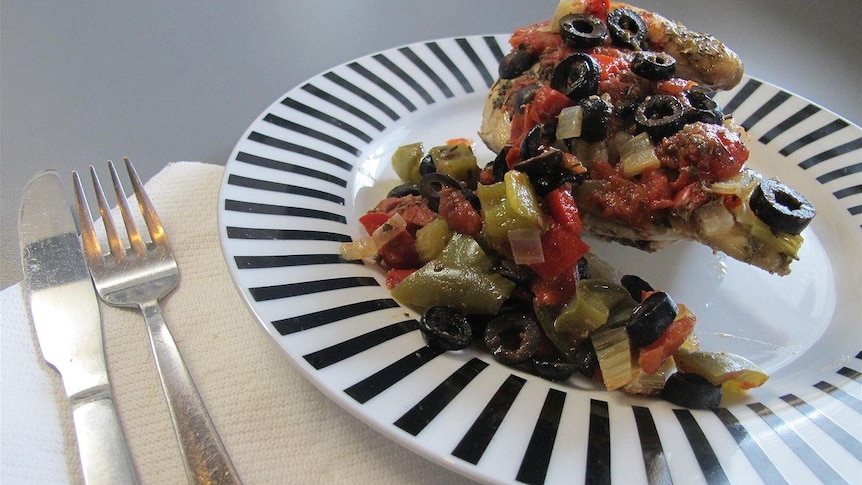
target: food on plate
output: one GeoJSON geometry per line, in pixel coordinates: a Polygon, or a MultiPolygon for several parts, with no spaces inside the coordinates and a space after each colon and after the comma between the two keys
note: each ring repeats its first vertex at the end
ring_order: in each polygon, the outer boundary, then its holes
{"type": "MultiPolygon", "coordinates": [[[[695,32],[660,15],[630,5],[602,0],[560,0],[551,20],[517,29],[510,39],[512,50],[500,63],[499,76],[486,99],[479,136],[499,156],[494,171],[554,169],[575,179],[572,188],[586,233],[653,252],[679,240],[693,240],[772,273],[786,276],[804,240],[801,234],[815,215],[815,208],[800,193],[775,179],[768,179],[745,165],[749,157],[748,135],[712,98],[716,90],[733,88],[740,80],[744,69],[737,55],[714,37],[695,32]]],[[[537,190],[554,190],[555,178],[549,177],[537,190]]]]}
{"type": "Polygon", "coordinates": [[[583,225],[573,189],[589,175],[573,155],[557,151],[528,159],[510,168],[505,164],[505,153],[481,168],[469,141],[458,139],[426,151],[420,142],[399,147],[392,156],[392,164],[403,183],[392,188],[378,204],[358,219],[368,236],[341,245],[341,255],[345,260],[371,260],[386,270],[385,281],[396,301],[422,312],[419,326],[429,345],[455,351],[472,346],[488,351],[496,360],[554,381],[566,381],[576,374],[603,384],[609,390],[621,389],[631,394],[661,396],[675,403],[694,408],[717,407],[725,390],[738,391],[760,386],[768,377],[754,364],[738,355],[702,351],[694,334],[696,316],[684,305],[635,275],[622,275],[590,252],[590,246],[581,239],[583,225]]]}

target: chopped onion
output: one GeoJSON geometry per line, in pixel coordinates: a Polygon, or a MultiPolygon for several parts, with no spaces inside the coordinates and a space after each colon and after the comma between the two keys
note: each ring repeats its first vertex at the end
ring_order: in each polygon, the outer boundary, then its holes
{"type": "Polygon", "coordinates": [[[730,178],[716,182],[710,185],[710,190],[715,193],[725,195],[734,195],[747,200],[747,197],[759,181],[758,175],[748,169],[745,169],[730,178]]]}
{"type": "Polygon", "coordinates": [[[577,105],[563,108],[559,115],[556,133],[556,139],[562,140],[579,137],[581,136],[583,115],[583,107],[577,105]]]}
{"type": "Polygon", "coordinates": [[[660,162],[655,154],[654,148],[646,132],[636,136],[619,147],[620,157],[624,175],[630,178],[643,173],[647,171],[659,168],[660,162]]]}
{"type": "Polygon", "coordinates": [[[508,231],[508,237],[513,255],[514,260],[516,264],[536,264],[545,262],[541,241],[541,230],[529,228],[527,229],[516,229],[508,231]]]}
{"type": "Polygon", "coordinates": [[[407,224],[406,222],[400,214],[396,213],[385,223],[380,226],[372,233],[372,237],[377,248],[382,248],[387,243],[406,230],[407,224]]]}
{"type": "Polygon", "coordinates": [[[370,237],[355,241],[342,243],[340,247],[340,255],[343,260],[351,261],[369,258],[377,254],[378,248],[374,240],[370,237]]]}

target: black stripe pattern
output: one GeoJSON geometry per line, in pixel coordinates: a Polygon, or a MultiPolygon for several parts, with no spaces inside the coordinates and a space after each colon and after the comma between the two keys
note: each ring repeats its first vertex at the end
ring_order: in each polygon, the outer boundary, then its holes
{"type": "MultiPolygon", "coordinates": [[[[262,322],[294,359],[370,422],[415,441],[418,447],[451,467],[494,481],[529,483],[688,483],[695,474],[707,483],[792,483],[796,478],[787,470],[801,470],[830,483],[853,482],[846,460],[862,461],[859,433],[847,427],[862,420],[862,352],[814,380],[774,396],[708,411],[669,409],[643,399],[629,406],[596,392],[543,382],[499,366],[489,356],[466,352],[453,363],[446,354],[424,344],[415,314],[392,299],[376,266],[341,260],[338,245],[363,235],[354,220],[368,208],[355,206],[358,173],[366,173],[380,139],[439,103],[462,99],[481,101],[496,77],[497,65],[509,49],[507,34],[435,40],[388,50],[338,66],[293,89],[261,115],[238,144],[229,161],[220,202],[224,252],[232,264],[232,275],[262,322]],[[574,440],[584,445],[577,451],[561,445],[574,440]],[[835,453],[825,454],[819,446],[825,439],[835,453]],[[406,388],[423,391],[400,394],[406,388]]],[[[822,109],[760,80],[746,78],[738,87],[715,98],[775,159],[769,162],[817,182],[855,225],[862,227],[862,130],[822,109]]]]}

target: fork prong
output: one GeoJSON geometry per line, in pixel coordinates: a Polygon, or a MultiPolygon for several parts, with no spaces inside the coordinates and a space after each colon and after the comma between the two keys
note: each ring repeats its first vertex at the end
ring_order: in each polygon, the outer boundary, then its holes
{"type": "Polygon", "coordinates": [[[110,252],[116,259],[121,260],[125,258],[125,250],[122,242],[111,214],[111,210],[104,193],[95,169],[92,165],[89,167],[100,212],[105,229],[110,252]]]}
{"type": "Polygon", "coordinates": [[[146,253],[146,248],[131,212],[122,184],[112,161],[108,161],[108,165],[115,191],[118,203],[132,250],[139,256],[143,257],[146,253]]]}
{"type": "Polygon", "coordinates": [[[80,178],[76,170],[72,173],[76,205],[83,246],[91,267],[95,265],[99,264],[103,261],[103,257],[100,244],[97,237],[92,218],[80,178]]]}
{"type": "Polygon", "coordinates": [[[145,190],[143,185],[134,167],[128,158],[124,156],[124,162],[135,193],[139,208],[146,224],[152,240],[154,244],[162,247],[167,246],[167,239],[159,217],[145,190]]]}

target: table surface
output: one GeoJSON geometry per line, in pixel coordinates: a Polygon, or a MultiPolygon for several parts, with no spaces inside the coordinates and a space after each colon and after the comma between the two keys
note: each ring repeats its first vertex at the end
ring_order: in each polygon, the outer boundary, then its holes
{"type": "MultiPolygon", "coordinates": [[[[0,223],[0,288],[21,280],[16,224],[20,192],[27,180],[39,170],[53,167],[71,182],[70,172],[95,164],[102,170],[106,160],[130,156],[145,181],[171,161],[192,160],[224,164],[240,135],[261,111],[291,88],[318,73],[360,56],[408,43],[450,36],[511,32],[514,28],[548,18],[557,2],[462,0],[357,2],[340,0],[251,1],[119,2],[96,0],[77,2],[33,2],[2,0],[0,7],[0,223]]],[[[862,124],[862,35],[858,26],[862,5],[858,0],[833,0],[815,3],[799,0],[776,2],[741,0],[639,0],[637,4],[680,21],[691,28],[713,34],[734,49],[745,62],[746,72],[813,101],[854,123],[862,124]]]]}

